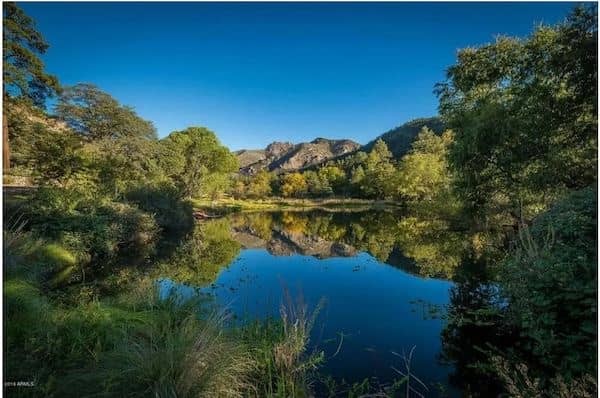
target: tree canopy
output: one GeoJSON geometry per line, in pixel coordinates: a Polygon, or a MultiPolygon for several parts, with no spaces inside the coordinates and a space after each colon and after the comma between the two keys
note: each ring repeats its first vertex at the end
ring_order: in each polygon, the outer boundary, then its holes
{"type": "Polygon", "coordinates": [[[563,188],[569,189],[585,187],[597,178],[597,13],[591,8],[579,8],[575,9],[565,22],[554,27],[541,26],[530,36],[524,39],[500,37],[493,44],[459,50],[457,63],[448,69],[447,80],[437,86],[441,113],[448,125],[455,133],[455,139],[450,151],[450,161],[457,171],[458,187],[471,205],[483,205],[499,195],[507,196],[516,205],[563,188]]]}
{"type": "MultiPolygon", "coordinates": [[[[160,141],[160,151],[159,164],[168,176],[172,178],[180,189],[184,197],[204,194],[203,188],[208,188],[211,178],[218,174],[226,174],[233,173],[238,170],[237,158],[225,147],[221,144],[213,132],[203,127],[190,127],[185,130],[174,132],[160,141]]],[[[219,177],[221,182],[223,177],[219,177]]]]}
{"type": "Polygon", "coordinates": [[[114,139],[128,137],[156,138],[156,132],[152,122],[140,118],[131,107],[122,105],[110,95],[102,91],[96,85],[80,83],[74,86],[65,88],[55,109],[57,116],[64,121],[75,131],[90,140],[98,140],[107,138],[114,139]]]}
{"type": "Polygon", "coordinates": [[[46,73],[44,64],[39,57],[45,53],[49,46],[40,32],[36,30],[35,22],[28,16],[13,2],[5,2],[3,6],[3,72],[4,94],[14,98],[24,99],[39,107],[43,107],[47,98],[56,94],[59,89],[58,79],[54,76],[46,73]]]}

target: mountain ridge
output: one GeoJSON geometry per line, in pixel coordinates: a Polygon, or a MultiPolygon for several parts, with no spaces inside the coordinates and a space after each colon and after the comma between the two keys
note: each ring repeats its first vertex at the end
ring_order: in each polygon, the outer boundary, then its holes
{"type": "Polygon", "coordinates": [[[346,154],[354,152],[360,148],[360,144],[348,139],[328,139],[319,137],[309,142],[303,142],[295,144],[288,142],[280,142],[276,141],[270,144],[264,149],[257,149],[251,150],[244,149],[234,152],[237,156],[240,163],[240,173],[248,175],[252,175],[263,169],[270,171],[279,172],[296,171],[320,164],[346,154]]]}
{"type": "Polygon", "coordinates": [[[378,136],[364,146],[350,139],[330,139],[318,137],[309,142],[295,143],[275,141],[271,143],[264,149],[243,149],[234,152],[238,158],[240,165],[240,173],[251,176],[261,170],[273,171],[277,173],[303,170],[316,167],[329,161],[346,157],[359,150],[369,152],[379,138],[385,142],[395,158],[399,159],[410,150],[412,143],[423,127],[427,127],[437,134],[441,134],[444,130],[444,124],[438,116],[413,119],[378,136]]]}

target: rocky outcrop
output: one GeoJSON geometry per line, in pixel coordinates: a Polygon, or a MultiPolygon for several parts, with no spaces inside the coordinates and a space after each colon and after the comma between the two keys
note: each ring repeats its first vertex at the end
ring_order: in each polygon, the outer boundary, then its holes
{"type": "Polygon", "coordinates": [[[323,138],[318,138],[310,142],[306,143],[293,144],[288,142],[274,142],[269,145],[263,150],[243,150],[236,152],[240,163],[240,172],[243,174],[252,175],[262,169],[275,172],[296,171],[320,164],[343,155],[354,152],[360,148],[360,144],[350,140],[331,140],[323,138]]]}
{"type": "Polygon", "coordinates": [[[267,156],[265,150],[242,150],[234,152],[237,156],[239,162],[240,168],[245,168],[249,166],[260,162],[266,160],[267,156]]]}

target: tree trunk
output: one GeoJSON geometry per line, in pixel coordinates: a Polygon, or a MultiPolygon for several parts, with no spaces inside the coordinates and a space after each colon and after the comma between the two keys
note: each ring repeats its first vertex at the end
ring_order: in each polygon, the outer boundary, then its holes
{"type": "Polygon", "coordinates": [[[7,119],[4,111],[2,116],[3,120],[3,137],[2,141],[3,151],[3,171],[6,173],[10,168],[10,150],[9,146],[8,125],[7,119]]]}

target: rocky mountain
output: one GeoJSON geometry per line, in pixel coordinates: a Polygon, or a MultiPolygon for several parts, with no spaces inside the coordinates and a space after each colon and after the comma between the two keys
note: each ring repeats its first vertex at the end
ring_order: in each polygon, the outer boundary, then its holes
{"type": "Polygon", "coordinates": [[[341,158],[359,150],[369,152],[377,139],[382,139],[396,158],[400,158],[410,150],[412,143],[422,128],[426,126],[438,135],[444,131],[444,125],[439,116],[412,120],[381,135],[364,146],[348,139],[334,140],[318,138],[310,142],[295,144],[287,142],[273,142],[264,149],[254,150],[241,150],[236,152],[240,165],[240,173],[248,175],[252,175],[263,169],[270,171],[281,172],[303,170],[318,165],[335,158],[341,158]]]}
{"type": "Polygon", "coordinates": [[[361,150],[366,151],[370,151],[377,139],[381,139],[385,142],[392,153],[396,158],[400,158],[410,150],[412,143],[422,128],[422,127],[426,126],[436,134],[441,134],[444,130],[444,125],[442,121],[439,117],[431,117],[429,118],[421,118],[412,120],[381,135],[364,146],[361,150]]]}
{"type": "Polygon", "coordinates": [[[278,172],[301,170],[358,150],[362,145],[350,140],[333,140],[322,138],[318,138],[310,142],[295,144],[287,142],[274,142],[270,144],[263,150],[241,150],[236,152],[240,165],[240,172],[244,174],[251,175],[262,169],[278,172]]]}

